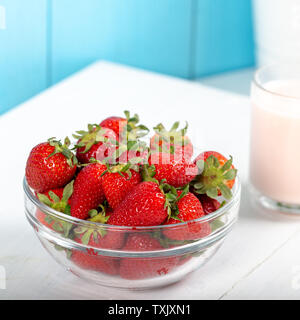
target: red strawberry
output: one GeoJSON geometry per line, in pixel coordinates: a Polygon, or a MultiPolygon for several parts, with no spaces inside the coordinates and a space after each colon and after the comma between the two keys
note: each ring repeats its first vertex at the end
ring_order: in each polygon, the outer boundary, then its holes
{"type": "Polygon", "coordinates": [[[187,262],[192,259],[192,256],[190,254],[186,254],[186,255],[181,256],[177,264],[179,266],[183,265],[187,262]]]}
{"type": "MultiPolygon", "coordinates": [[[[120,267],[120,276],[126,279],[143,279],[153,277],[162,276],[167,274],[176,266],[178,259],[177,257],[162,257],[156,258],[125,258],[121,260],[120,267]]],[[[164,249],[160,244],[158,240],[153,238],[148,234],[131,234],[128,238],[126,244],[122,250],[135,251],[149,251],[160,250],[164,249]]]]}
{"type": "Polygon", "coordinates": [[[201,223],[193,221],[192,220],[200,218],[205,215],[202,206],[200,202],[195,195],[189,192],[186,194],[182,191],[178,191],[177,206],[178,209],[176,214],[173,214],[165,224],[167,225],[180,223],[181,222],[189,222],[183,225],[178,225],[178,227],[168,228],[164,231],[164,235],[173,240],[191,240],[198,239],[202,238],[206,236],[210,233],[210,227],[208,223],[201,223]]]}
{"type": "Polygon", "coordinates": [[[165,206],[166,200],[164,193],[160,188],[157,183],[150,181],[146,181],[137,185],[127,194],[123,200],[111,215],[107,224],[127,226],[147,226],[158,225],[164,222],[168,215],[168,210],[165,206]]]}
{"type": "Polygon", "coordinates": [[[107,118],[100,123],[100,126],[111,129],[116,133],[118,140],[124,144],[128,141],[134,141],[141,137],[145,135],[149,132],[149,129],[143,125],[137,125],[139,121],[139,117],[136,113],[132,118],[128,111],[124,111],[126,118],[116,117],[111,117],[107,118]]]}
{"type": "Polygon", "coordinates": [[[119,259],[111,257],[103,256],[99,255],[97,251],[96,251],[91,248],[87,248],[85,252],[73,249],[72,251],[71,260],[78,266],[83,269],[86,269],[105,273],[110,275],[114,275],[118,274],[119,264],[119,259]]]}
{"type": "Polygon", "coordinates": [[[49,219],[49,215],[43,212],[38,209],[36,211],[36,217],[42,224],[51,229],[56,231],[57,232],[61,233],[63,230],[60,224],[57,225],[53,219],[49,219]]]}
{"type": "Polygon", "coordinates": [[[177,159],[181,159],[183,158],[188,161],[190,160],[193,154],[193,146],[189,138],[185,135],[188,127],[188,125],[184,128],[178,131],[177,130],[179,126],[179,122],[175,122],[170,130],[168,132],[162,124],[158,124],[154,129],[156,133],[150,140],[150,147],[152,151],[169,153],[175,155],[176,155],[177,159]]]}
{"type": "MultiPolygon", "coordinates": [[[[104,227],[98,226],[96,227],[87,228],[85,227],[78,227],[74,229],[75,239],[78,243],[81,243],[87,246],[99,248],[115,249],[119,249],[123,246],[124,240],[124,234],[121,230],[116,231],[112,231],[104,227]]],[[[110,216],[105,216],[101,213],[94,216],[88,220],[90,221],[105,224],[110,216]]]]}
{"type": "Polygon", "coordinates": [[[127,124],[127,119],[121,117],[117,117],[113,116],[111,117],[109,117],[103,120],[100,124],[101,127],[107,128],[111,130],[115,133],[117,138],[119,139],[119,137],[122,133],[124,129],[127,124]]]}
{"type": "MultiPolygon", "coordinates": [[[[73,190],[73,180],[63,190],[63,188],[51,190],[43,194],[37,194],[37,196],[41,202],[45,204],[53,209],[68,215],[70,214],[70,198],[72,194],[73,190]]],[[[72,226],[71,224],[58,218],[49,215],[37,209],[36,213],[36,217],[42,224],[51,229],[59,233],[63,233],[67,236],[72,226]]]]}
{"type": "Polygon", "coordinates": [[[140,165],[148,163],[148,157],[149,151],[145,143],[138,140],[133,141],[124,141],[121,143],[119,143],[114,152],[111,153],[109,157],[102,162],[112,165],[124,165],[129,163],[132,165],[140,165]]]}
{"type": "Polygon", "coordinates": [[[155,153],[150,156],[149,161],[149,166],[154,165],[156,174],[153,177],[159,181],[165,179],[165,182],[175,187],[183,187],[194,179],[198,171],[196,165],[185,160],[184,158],[180,159],[174,159],[172,155],[165,153],[155,153]]]}
{"type": "Polygon", "coordinates": [[[118,117],[111,117],[104,120],[100,125],[108,128],[112,130],[116,133],[118,142],[114,152],[110,154],[109,158],[104,161],[110,164],[124,164],[130,162],[136,164],[141,163],[145,163],[147,158],[148,153],[148,149],[145,143],[138,139],[146,135],[149,131],[149,129],[143,125],[137,125],[139,121],[139,117],[136,114],[132,117],[130,117],[130,113],[128,111],[124,111],[126,119],[118,117]]]}
{"type": "Polygon", "coordinates": [[[125,234],[120,231],[110,231],[98,230],[100,231],[90,229],[86,230],[83,229],[85,228],[79,227],[81,228],[76,228],[74,232],[75,232],[77,236],[75,239],[78,243],[83,243],[83,244],[98,248],[116,249],[120,249],[123,245],[124,241],[124,235],[125,234]]]}
{"type": "Polygon", "coordinates": [[[68,148],[71,143],[67,137],[63,146],[61,142],[51,138],[46,142],[38,145],[32,149],[27,160],[26,169],[26,178],[29,185],[32,188],[37,192],[42,193],[46,191],[64,186],[74,177],[77,166],[77,159],[68,148]]]}
{"type": "Polygon", "coordinates": [[[102,187],[106,198],[111,208],[114,209],[119,205],[126,195],[130,190],[141,182],[141,178],[140,174],[132,169],[125,170],[125,172],[122,171],[123,165],[119,165],[112,168],[111,171],[106,172],[102,177],[102,187]]]}
{"type": "Polygon", "coordinates": [[[221,204],[220,203],[218,200],[214,199],[213,199],[209,197],[205,194],[201,195],[197,195],[197,196],[201,203],[204,211],[205,215],[207,215],[219,209],[221,204]]]}
{"type": "Polygon", "coordinates": [[[207,151],[202,153],[194,160],[194,164],[198,166],[200,173],[196,178],[193,184],[194,191],[199,194],[206,194],[211,198],[215,198],[218,196],[223,195],[225,199],[229,199],[233,196],[231,190],[234,184],[237,172],[237,171],[232,164],[232,157],[228,160],[221,154],[217,152],[213,151],[207,151]]]}
{"type": "MultiPolygon", "coordinates": [[[[71,258],[81,268],[93,270],[113,275],[118,274],[119,263],[119,259],[101,256],[92,248],[120,249],[124,243],[124,233],[121,231],[112,231],[100,226],[88,228],[80,226],[74,229],[75,236],[74,240],[79,243],[89,247],[85,253],[77,250],[73,250],[71,258]]],[[[103,224],[107,222],[108,216],[105,216],[103,213],[95,214],[93,209],[89,214],[93,217],[88,220],[96,222],[103,224]]]]}
{"type": "MultiPolygon", "coordinates": [[[[49,194],[49,193],[51,194],[52,192],[61,199],[63,195],[64,188],[58,188],[50,190],[49,190],[45,192],[41,193],[44,195],[51,201],[52,200],[49,194]]],[[[35,193],[35,194],[38,198],[38,193],[36,192],[35,193]]]]}
{"type": "Polygon", "coordinates": [[[36,195],[40,201],[52,208],[58,211],[63,213],[70,214],[70,208],[71,198],[73,191],[73,187],[74,181],[72,181],[63,188],[59,188],[55,189],[46,191],[48,192],[40,193],[36,193],[36,195]]]}
{"type": "MultiPolygon", "coordinates": [[[[144,146],[140,144],[141,145],[137,146],[137,150],[133,149],[128,150],[128,149],[125,150],[117,159],[117,163],[122,164],[128,164],[126,163],[136,164],[140,165],[148,163],[149,150],[144,146]]],[[[127,145],[127,148],[131,146],[129,146],[127,145]]]]}
{"type": "Polygon", "coordinates": [[[95,124],[88,124],[88,131],[78,131],[72,136],[78,139],[76,155],[80,163],[89,163],[91,158],[101,161],[110,156],[114,153],[117,148],[116,144],[117,136],[111,129],[105,128],[95,124]]]}
{"type": "Polygon", "coordinates": [[[104,192],[102,188],[102,178],[101,176],[107,168],[106,166],[100,163],[96,162],[97,163],[92,163],[83,168],[79,173],[75,181],[74,185],[74,189],[71,201],[71,214],[72,216],[80,219],[84,219],[88,218],[88,214],[91,209],[94,209],[105,200],[104,192]]]}
{"type": "Polygon", "coordinates": [[[55,218],[37,209],[36,212],[36,218],[45,226],[53,230],[58,233],[63,234],[67,238],[72,227],[72,224],[66,222],[58,218],[55,218]]]}

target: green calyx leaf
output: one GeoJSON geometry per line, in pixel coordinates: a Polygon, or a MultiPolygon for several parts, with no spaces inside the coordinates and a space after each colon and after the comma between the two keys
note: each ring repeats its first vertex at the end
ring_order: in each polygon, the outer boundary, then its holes
{"type": "Polygon", "coordinates": [[[184,222],[178,217],[179,211],[178,207],[178,203],[189,191],[189,184],[188,184],[181,190],[181,194],[179,196],[177,191],[181,189],[177,188],[176,188],[168,184],[161,180],[160,187],[161,190],[165,196],[165,203],[164,207],[167,208],[168,215],[168,219],[172,218],[179,221],[184,222]]]}
{"type": "Polygon", "coordinates": [[[61,251],[65,250],[65,248],[57,244],[55,244],[54,247],[57,251],[61,251]]]}
{"type": "Polygon", "coordinates": [[[67,201],[69,200],[73,193],[73,189],[74,181],[73,179],[71,182],[66,185],[63,191],[62,201],[68,202],[67,201]]]}
{"type": "Polygon", "coordinates": [[[222,183],[222,184],[219,185],[220,190],[225,199],[229,199],[228,200],[232,197],[232,193],[230,189],[226,185],[222,183]]]}
{"type": "Polygon", "coordinates": [[[201,194],[205,194],[206,190],[206,189],[205,185],[201,182],[195,181],[195,183],[193,185],[194,188],[196,193],[201,194]]]}
{"type": "MultiPolygon", "coordinates": [[[[107,232],[104,228],[100,227],[91,226],[90,228],[86,227],[78,227],[74,229],[75,234],[80,236],[81,234],[81,242],[87,246],[90,242],[92,236],[94,243],[98,243],[100,237],[100,239],[105,236],[107,232]]],[[[87,220],[89,221],[104,224],[108,221],[109,217],[105,215],[106,211],[105,207],[103,205],[99,205],[99,207],[101,211],[99,212],[95,209],[89,211],[89,216],[91,217],[87,220]]]]}
{"type": "Polygon", "coordinates": [[[171,193],[167,193],[166,195],[166,199],[169,201],[176,201],[177,198],[176,195],[175,195],[171,193]]]}
{"type": "MultiPolygon", "coordinates": [[[[37,194],[38,199],[43,203],[55,210],[67,215],[71,214],[70,210],[70,206],[68,202],[73,192],[73,185],[74,181],[72,181],[65,186],[63,193],[62,200],[52,191],[48,191],[49,198],[44,194],[37,194]]],[[[54,231],[61,233],[66,237],[69,237],[71,229],[72,229],[73,225],[68,222],[50,215],[46,215],[45,220],[48,224],[52,224],[52,227],[54,231]]]]}
{"type": "Polygon", "coordinates": [[[91,218],[96,217],[94,216],[98,215],[98,211],[95,209],[93,209],[88,212],[90,213],[88,213],[91,218]]]}
{"type": "Polygon", "coordinates": [[[48,214],[45,215],[47,216],[43,219],[50,225],[51,225],[51,228],[55,231],[62,234],[64,237],[69,238],[70,234],[70,232],[73,227],[72,223],[70,223],[61,219],[55,217],[48,214]]]}
{"type": "Polygon", "coordinates": [[[67,259],[70,259],[72,255],[72,250],[68,249],[57,244],[55,244],[54,247],[57,251],[65,251],[67,259]]]}
{"type": "Polygon", "coordinates": [[[105,236],[107,232],[103,228],[99,227],[100,228],[90,227],[92,228],[77,227],[74,231],[75,234],[80,236],[81,234],[81,240],[82,244],[87,245],[89,245],[91,240],[92,240],[96,243],[100,243],[98,242],[105,236]]]}
{"type": "Polygon", "coordinates": [[[149,154],[149,149],[146,143],[142,141],[138,140],[130,141],[126,140],[122,140],[117,148],[107,157],[102,161],[111,165],[125,164],[129,163],[132,165],[142,164],[147,162],[149,154]]]}
{"type": "Polygon", "coordinates": [[[178,221],[182,223],[185,221],[181,219],[178,217],[179,212],[175,212],[175,214],[171,214],[170,218],[168,219],[173,219],[178,221]]]}
{"type": "Polygon", "coordinates": [[[49,196],[54,203],[56,203],[60,201],[60,198],[52,191],[50,191],[48,192],[49,196]]]}
{"type": "Polygon", "coordinates": [[[97,124],[88,124],[88,131],[81,130],[76,132],[73,136],[75,138],[80,140],[75,147],[75,149],[85,147],[84,151],[80,152],[82,153],[86,153],[90,150],[92,146],[101,142],[110,146],[112,145],[116,145],[118,142],[114,139],[108,137],[107,134],[107,129],[102,127],[97,124]]]}
{"type": "Polygon", "coordinates": [[[81,238],[81,240],[84,245],[88,245],[90,241],[90,238],[94,230],[92,229],[87,229],[83,234],[81,238]]]}
{"type": "Polygon", "coordinates": [[[157,239],[160,243],[163,248],[167,248],[176,246],[180,246],[193,242],[193,240],[173,240],[166,237],[159,231],[154,231],[156,232],[151,233],[151,236],[153,236],[153,238],[157,239]]]}
{"type": "Polygon", "coordinates": [[[104,161],[100,161],[95,159],[95,158],[92,157],[90,158],[88,163],[82,163],[78,164],[79,169],[80,168],[88,166],[88,165],[97,163],[101,164],[105,164],[104,161]]]}
{"type": "Polygon", "coordinates": [[[198,171],[198,174],[201,174],[203,171],[205,167],[205,163],[204,160],[198,160],[196,163],[198,171]]]}
{"type": "Polygon", "coordinates": [[[122,133],[121,131],[121,141],[127,140],[125,141],[135,141],[140,138],[143,137],[148,134],[150,130],[144,125],[142,124],[138,124],[140,120],[138,115],[136,114],[135,113],[133,117],[130,116],[130,112],[126,110],[124,111],[127,121],[127,123],[124,129],[122,133]]]}
{"type": "Polygon", "coordinates": [[[235,169],[231,169],[229,170],[226,172],[225,172],[223,176],[225,180],[231,180],[235,179],[237,174],[237,170],[235,169]]]}
{"type": "Polygon", "coordinates": [[[65,214],[70,215],[70,205],[68,204],[68,200],[69,200],[73,192],[73,188],[74,180],[73,180],[68,184],[66,185],[63,191],[63,195],[61,200],[51,189],[48,193],[49,197],[49,198],[44,194],[37,194],[38,199],[43,203],[55,210],[61,212],[65,214]]]}
{"type": "Polygon", "coordinates": [[[183,198],[183,197],[189,193],[189,184],[187,184],[182,190],[182,191],[179,197],[177,197],[177,202],[183,198]]]}
{"type": "Polygon", "coordinates": [[[107,222],[109,218],[109,216],[105,216],[100,213],[95,216],[87,220],[94,222],[100,223],[103,224],[107,223],[107,222]]]}
{"type": "Polygon", "coordinates": [[[50,215],[46,215],[45,219],[44,220],[49,224],[51,224],[54,220],[53,219],[50,215]]]}
{"type": "Polygon", "coordinates": [[[104,205],[100,205],[98,206],[99,212],[95,209],[90,210],[89,213],[90,218],[87,220],[94,222],[105,224],[108,221],[109,217],[110,216],[106,216],[106,209],[104,205]]]}
{"type": "Polygon", "coordinates": [[[150,181],[154,182],[159,185],[159,181],[156,179],[154,177],[156,173],[156,170],[154,165],[144,164],[143,166],[142,164],[141,171],[142,181],[150,181]]]}
{"type": "Polygon", "coordinates": [[[233,159],[231,155],[230,158],[223,166],[222,165],[221,171],[224,172],[228,171],[231,167],[232,165],[233,159]]]}
{"type": "Polygon", "coordinates": [[[132,170],[136,172],[139,172],[139,165],[133,164],[129,162],[125,164],[111,165],[107,163],[106,164],[107,169],[100,175],[103,176],[108,173],[117,173],[124,178],[128,180],[130,180],[132,177],[132,170]],[[128,175],[127,176],[126,178],[124,174],[128,175]]]}
{"type": "Polygon", "coordinates": [[[183,147],[184,146],[190,143],[189,139],[186,137],[186,133],[188,128],[188,123],[186,123],[186,126],[182,129],[178,130],[179,126],[179,122],[175,122],[169,131],[165,129],[164,125],[161,123],[157,125],[153,128],[157,136],[155,138],[155,146],[158,152],[169,152],[174,155],[175,149],[174,145],[175,146],[179,145],[183,147]]]}
{"type": "Polygon", "coordinates": [[[193,182],[192,180],[192,185],[195,193],[200,194],[205,194],[210,197],[214,199],[218,197],[220,192],[225,199],[230,199],[232,196],[232,192],[225,182],[230,181],[235,179],[237,174],[237,170],[233,168],[232,163],[232,156],[222,167],[219,160],[215,156],[211,155],[205,161],[201,160],[197,161],[197,165],[199,172],[193,182]]]}
{"type": "Polygon", "coordinates": [[[218,197],[218,189],[216,187],[212,187],[206,190],[206,192],[207,196],[214,199],[218,197]]]}
{"type": "Polygon", "coordinates": [[[60,140],[56,140],[56,138],[52,138],[48,139],[48,141],[49,145],[54,147],[55,148],[54,151],[46,158],[48,159],[53,156],[59,153],[63,154],[66,157],[68,165],[71,167],[73,167],[77,165],[78,163],[78,161],[76,157],[73,153],[69,148],[71,143],[70,144],[70,140],[67,136],[64,141],[64,144],[62,144],[60,140]]]}
{"type": "Polygon", "coordinates": [[[219,217],[215,219],[210,223],[211,228],[211,232],[213,232],[219,229],[224,226],[225,223],[222,221],[222,217],[219,217]]]}
{"type": "MultiPolygon", "coordinates": [[[[139,117],[136,113],[134,116],[130,116],[130,112],[126,110],[124,112],[127,121],[126,125],[120,127],[121,132],[119,134],[118,141],[106,140],[105,139],[103,143],[109,144],[109,147],[112,152],[104,160],[105,163],[114,164],[112,165],[124,164],[129,162],[133,165],[138,164],[147,160],[139,156],[148,153],[148,145],[144,142],[139,139],[143,137],[148,134],[149,130],[145,125],[139,124],[139,117]],[[114,150],[112,150],[112,146],[115,146],[114,150]]],[[[83,139],[78,143],[77,147],[81,147],[84,143],[86,138],[81,138],[81,135],[76,137],[83,139]]],[[[91,144],[94,142],[93,139],[89,139],[91,144]]],[[[93,130],[90,134],[94,134],[93,130]]]]}
{"type": "Polygon", "coordinates": [[[37,196],[40,201],[50,207],[52,206],[52,202],[51,201],[46,195],[38,193],[37,196]]]}
{"type": "Polygon", "coordinates": [[[63,227],[59,221],[56,221],[52,226],[52,227],[55,231],[59,233],[63,232],[64,228],[63,230],[63,227]]]}

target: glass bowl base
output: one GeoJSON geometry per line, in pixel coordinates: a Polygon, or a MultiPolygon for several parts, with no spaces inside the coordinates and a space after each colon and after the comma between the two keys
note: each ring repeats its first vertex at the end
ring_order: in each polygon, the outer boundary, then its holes
{"type": "Polygon", "coordinates": [[[297,214],[300,218],[300,204],[292,204],[286,203],[272,199],[266,196],[261,193],[252,185],[250,185],[250,191],[252,199],[253,202],[257,205],[261,207],[270,211],[297,216],[297,214]]]}

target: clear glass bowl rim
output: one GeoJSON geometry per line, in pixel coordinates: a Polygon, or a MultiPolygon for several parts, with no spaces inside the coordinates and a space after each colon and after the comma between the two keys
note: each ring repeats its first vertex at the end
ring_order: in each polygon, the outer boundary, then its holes
{"type": "Polygon", "coordinates": [[[137,231],[153,229],[157,230],[178,227],[186,225],[192,222],[208,222],[212,220],[217,218],[222,215],[234,205],[239,198],[241,186],[240,180],[237,175],[235,182],[233,189],[232,188],[233,193],[232,198],[223,206],[219,209],[210,214],[209,214],[197,219],[181,223],[171,224],[167,225],[147,226],[119,226],[99,223],[86,220],[79,219],[65,214],[55,210],[40,202],[38,198],[34,195],[29,186],[24,176],[23,183],[23,187],[25,194],[31,202],[43,212],[67,222],[82,226],[88,226],[103,227],[109,230],[119,230],[130,231],[135,230],[137,231]]]}
{"type": "Polygon", "coordinates": [[[261,90],[265,92],[274,96],[277,96],[282,98],[289,99],[297,101],[300,101],[300,98],[298,97],[281,94],[277,92],[267,89],[261,81],[260,78],[261,73],[269,69],[277,68],[279,69],[283,69],[285,68],[295,72],[296,75],[297,73],[296,69],[300,71],[300,65],[299,63],[295,64],[288,64],[284,63],[286,64],[273,64],[264,66],[257,69],[254,73],[253,79],[252,80],[252,84],[259,88],[261,90]]]}

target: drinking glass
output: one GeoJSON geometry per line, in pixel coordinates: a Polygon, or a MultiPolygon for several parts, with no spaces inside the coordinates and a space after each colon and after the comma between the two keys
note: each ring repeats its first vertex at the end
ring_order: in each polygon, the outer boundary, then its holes
{"type": "Polygon", "coordinates": [[[251,89],[252,114],[251,125],[250,176],[250,181],[254,197],[257,202],[263,206],[274,210],[291,213],[300,214],[300,65],[274,65],[260,68],[255,74],[251,89]]]}

